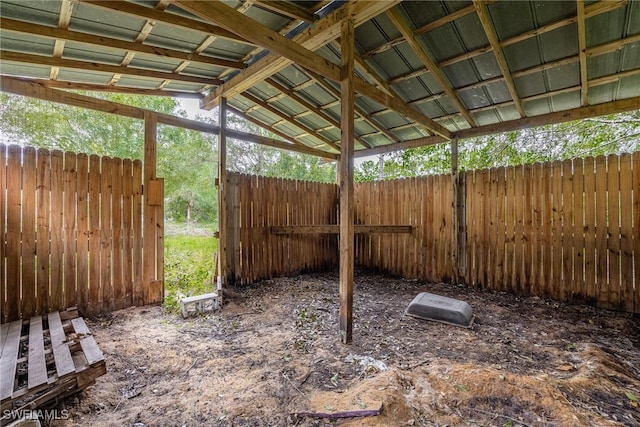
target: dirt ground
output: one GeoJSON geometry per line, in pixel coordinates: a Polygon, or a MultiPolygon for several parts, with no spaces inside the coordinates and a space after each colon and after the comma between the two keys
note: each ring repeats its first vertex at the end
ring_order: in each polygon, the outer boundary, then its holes
{"type": "Polygon", "coordinates": [[[536,298],[518,298],[506,294],[358,273],[355,288],[353,345],[340,344],[338,328],[338,282],[336,274],[311,275],[267,281],[230,292],[221,312],[185,320],[177,315],[164,313],[160,307],[132,308],[87,321],[106,357],[108,373],[83,393],[58,405],[58,409],[68,409],[71,418],[54,425],[129,426],[281,426],[285,425],[414,426],[474,425],[483,426],[554,426],[619,425],[640,426],[640,320],[629,315],[579,306],[570,306],[536,298]],[[471,330],[403,316],[404,308],[422,290],[464,300],[474,308],[475,322],[471,330]],[[335,414],[345,411],[380,411],[378,416],[335,420],[311,417],[303,413],[335,414]]]}

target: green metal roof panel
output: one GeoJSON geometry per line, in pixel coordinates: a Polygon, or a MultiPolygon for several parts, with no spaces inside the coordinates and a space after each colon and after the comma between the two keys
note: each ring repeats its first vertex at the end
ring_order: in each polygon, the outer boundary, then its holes
{"type": "Polygon", "coordinates": [[[318,85],[319,84],[315,84],[302,89],[297,92],[300,97],[308,101],[317,106],[321,106],[335,101],[336,99],[323,88],[318,85]]]}
{"type": "Polygon", "coordinates": [[[195,62],[191,62],[181,73],[186,75],[201,76],[203,77],[218,78],[220,74],[226,68],[216,66],[211,64],[206,64],[195,62]]]}
{"type": "Polygon", "coordinates": [[[248,44],[236,42],[234,41],[218,37],[200,54],[204,55],[231,60],[243,60],[255,47],[248,44]]]}
{"type": "Polygon", "coordinates": [[[454,87],[460,87],[469,85],[481,81],[478,77],[476,69],[471,61],[467,60],[468,61],[461,61],[444,68],[443,72],[454,87]]]}
{"type": "Polygon", "coordinates": [[[61,1],[46,0],[2,0],[0,3],[0,13],[3,17],[25,21],[44,25],[57,26],[61,1]]]}
{"type": "Polygon", "coordinates": [[[533,9],[535,13],[535,20],[539,27],[553,23],[576,15],[576,1],[533,1],[533,9]]]}
{"type": "Polygon", "coordinates": [[[572,92],[555,95],[550,97],[550,101],[552,106],[553,111],[562,111],[574,108],[577,108],[581,106],[581,92],[578,90],[572,92]]]}
{"type": "MultiPolygon", "coordinates": [[[[626,14],[628,7],[626,8],[618,8],[609,12],[591,17],[586,20],[586,41],[587,47],[589,47],[616,40],[622,37],[625,31],[625,25],[627,22],[626,14]]],[[[635,3],[633,1],[629,3],[635,3]]]]}
{"type": "Polygon", "coordinates": [[[544,74],[540,72],[538,73],[527,75],[523,77],[517,78],[514,81],[519,97],[527,97],[540,94],[546,92],[546,87],[545,83],[544,74]]]}
{"type": "Polygon", "coordinates": [[[553,31],[548,32],[538,36],[538,40],[541,46],[538,47],[539,50],[543,59],[543,63],[547,63],[574,55],[578,55],[578,48],[579,44],[578,42],[577,27],[576,23],[571,25],[567,25],[553,31]]]}
{"type": "Polygon", "coordinates": [[[0,49],[11,51],[47,56],[51,56],[55,44],[54,40],[46,38],[0,30],[0,49]]]}
{"type": "Polygon", "coordinates": [[[180,28],[158,22],[143,43],[164,48],[190,52],[195,51],[208,36],[201,32],[184,28],[180,28]]]}
{"type": "Polygon", "coordinates": [[[202,84],[197,83],[193,83],[178,81],[173,81],[169,83],[169,84],[165,86],[165,89],[170,90],[184,92],[198,92],[202,88],[202,84]]]}
{"type": "MultiPolygon", "coordinates": [[[[173,59],[174,60],[168,60],[164,58],[160,59],[152,56],[144,55],[135,55],[130,64],[131,67],[165,72],[170,73],[177,67],[181,64],[181,61],[173,59]]],[[[183,72],[186,74],[192,74],[185,71],[184,69],[183,72]]],[[[200,73],[195,75],[201,75],[200,73]]]]}
{"type": "Polygon", "coordinates": [[[290,65],[286,67],[277,73],[277,77],[282,81],[287,82],[286,86],[293,87],[305,83],[309,81],[309,77],[304,73],[300,71],[300,69],[295,66],[290,65]]]}
{"type": "MultiPolygon", "coordinates": [[[[97,63],[113,65],[120,65],[125,56],[125,52],[107,48],[103,48],[80,43],[70,42],[66,42],[63,54],[63,58],[68,59],[92,62],[97,63]]],[[[50,57],[53,50],[49,54],[50,57]]],[[[147,67],[139,67],[143,69],[147,67]]]]}
{"type": "Polygon", "coordinates": [[[628,98],[638,96],[640,96],[640,75],[631,76],[623,77],[620,81],[618,85],[617,90],[616,99],[622,99],[624,94],[624,98],[628,98]]]}
{"type": "Polygon", "coordinates": [[[506,61],[511,72],[519,71],[542,64],[542,59],[540,58],[538,41],[534,38],[530,38],[519,43],[512,44],[504,47],[503,50],[506,61]]]}
{"type": "Polygon", "coordinates": [[[279,31],[283,29],[287,25],[291,22],[291,18],[288,18],[266,10],[254,6],[249,8],[246,12],[245,15],[274,30],[279,31]]]}
{"type": "Polygon", "coordinates": [[[547,84],[550,91],[572,87],[580,84],[580,67],[578,61],[573,63],[567,64],[554,69],[546,70],[545,75],[547,84]]]}
{"type": "Polygon", "coordinates": [[[508,88],[504,80],[497,81],[486,85],[483,87],[490,97],[493,104],[499,104],[511,100],[511,96],[509,92],[508,88]]]}
{"type": "Polygon", "coordinates": [[[47,79],[49,76],[51,71],[50,67],[37,65],[32,65],[26,66],[22,64],[7,61],[3,60],[0,64],[0,73],[7,75],[21,77],[30,77],[42,79],[47,79]]]}
{"type": "Polygon", "coordinates": [[[75,31],[84,32],[92,34],[131,41],[135,40],[146,22],[144,19],[127,14],[122,14],[91,6],[80,1],[74,8],[73,12],[73,16],[70,22],[69,29],[75,31]]]}
{"type": "Polygon", "coordinates": [[[504,40],[535,28],[534,19],[530,3],[522,1],[499,1],[488,5],[488,11],[491,17],[497,35],[500,40],[504,40]]]}

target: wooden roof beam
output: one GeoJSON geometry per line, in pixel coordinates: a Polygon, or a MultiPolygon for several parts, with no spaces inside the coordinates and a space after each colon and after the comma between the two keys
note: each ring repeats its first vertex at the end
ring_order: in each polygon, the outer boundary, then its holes
{"type": "Polygon", "coordinates": [[[178,27],[199,31],[214,36],[245,44],[254,44],[231,32],[223,29],[218,26],[213,25],[197,20],[188,18],[175,14],[139,5],[125,1],[99,0],[79,0],[84,4],[89,6],[112,10],[137,17],[178,27]]]}
{"type": "Polygon", "coordinates": [[[104,47],[108,47],[137,53],[141,53],[161,57],[165,57],[214,65],[228,68],[241,69],[246,66],[241,62],[221,59],[208,56],[199,55],[198,53],[191,53],[158,47],[140,43],[132,42],[68,30],[51,27],[0,17],[0,29],[26,34],[30,34],[48,38],[66,41],[71,41],[104,47]]]}
{"type": "Polygon", "coordinates": [[[280,0],[275,1],[271,0],[254,0],[254,2],[257,6],[276,13],[293,19],[310,23],[314,22],[316,18],[314,14],[296,4],[280,0]]]}
{"type": "Polygon", "coordinates": [[[578,34],[579,54],[580,74],[581,88],[582,86],[581,95],[581,105],[584,106],[588,105],[588,86],[587,65],[586,42],[586,28],[585,7],[584,0],[576,0],[577,4],[577,22],[578,34]]]}
{"type": "Polygon", "coordinates": [[[2,50],[0,53],[3,61],[20,62],[41,65],[76,69],[114,74],[135,75],[133,76],[154,78],[205,84],[221,84],[222,82],[216,79],[198,77],[167,72],[149,70],[145,69],[119,66],[67,59],[41,56],[2,50]]]}
{"type": "MultiPolygon", "coordinates": [[[[356,114],[364,119],[371,126],[385,135],[393,143],[399,142],[398,138],[385,128],[379,124],[364,110],[356,105],[354,107],[356,114]]],[[[327,82],[319,75],[314,73],[310,73],[313,79],[332,95],[337,98],[335,105],[340,105],[340,92],[327,82]]],[[[331,108],[328,103],[320,107],[322,109],[331,108]]]]}
{"type": "MultiPolygon", "coordinates": [[[[640,103],[640,97],[635,97],[602,104],[592,105],[564,111],[537,116],[524,118],[506,122],[480,126],[455,132],[454,135],[460,139],[464,139],[540,126],[548,125],[589,118],[637,110],[640,103]]],[[[375,155],[446,142],[444,138],[437,136],[422,138],[388,145],[375,147],[371,149],[360,150],[356,152],[356,157],[375,155]]]]}
{"type": "MultiPolygon", "coordinates": [[[[298,103],[317,115],[330,124],[334,128],[340,129],[340,123],[329,116],[319,108],[298,95],[292,90],[277,82],[277,81],[270,77],[265,81],[270,85],[284,94],[288,96],[298,103]]],[[[358,138],[355,139],[366,148],[370,148],[370,145],[364,141],[358,138]]],[[[324,130],[327,128],[322,128],[320,130],[324,130]]]]}
{"type": "MultiPolygon", "coordinates": [[[[180,6],[205,19],[209,19],[226,29],[236,32],[259,45],[279,54],[305,68],[327,77],[334,81],[340,81],[340,68],[324,58],[293,41],[286,38],[274,31],[241,14],[222,3],[214,2],[180,1],[180,6]]],[[[389,95],[362,79],[356,78],[354,84],[356,91],[424,125],[433,131],[447,138],[451,137],[450,131],[408,105],[398,97],[389,95]]],[[[373,2],[372,5],[376,5],[381,2],[373,2]]]]}
{"type": "Polygon", "coordinates": [[[292,119],[282,112],[259,98],[248,92],[243,92],[241,95],[250,101],[258,105],[292,125],[308,133],[328,146],[340,152],[340,147],[336,144],[302,123],[299,122],[292,119]]]}
{"type": "MultiPolygon", "coordinates": [[[[347,17],[353,18],[356,26],[383,12],[399,2],[399,0],[381,1],[372,2],[365,0],[351,1],[351,15],[345,7],[340,7],[315,23],[309,28],[291,40],[312,51],[313,51],[338,38],[340,34],[340,23],[347,17]]],[[[283,69],[293,62],[277,53],[270,53],[256,62],[215,90],[204,99],[202,103],[203,108],[209,109],[215,106],[219,97],[224,96],[231,98],[259,82],[283,69]]]]}
{"type": "Polygon", "coordinates": [[[472,128],[477,125],[475,121],[465,106],[454,91],[452,86],[442,71],[438,67],[417,39],[406,20],[398,8],[393,8],[386,12],[392,22],[399,30],[411,48],[417,55],[420,60],[426,67],[436,81],[447,95],[451,101],[469,124],[472,128]]]}
{"type": "MultiPolygon", "coordinates": [[[[58,21],[58,28],[65,30],[69,27],[72,15],[74,5],[75,4],[68,0],[63,0],[60,4],[60,9],[58,21]]],[[[62,57],[65,45],[65,40],[56,40],[55,42],[52,56],[58,58],[62,57]]],[[[50,80],[57,80],[59,73],[59,67],[53,66],[50,71],[50,80]]],[[[4,28],[1,24],[0,28],[4,28]]]]}
{"type": "MultiPolygon", "coordinates": [[[[315,153],[304,152],[306,154],[312,154],[317,156],[334,160],[338,158],[337,154],[324,151],[309,147],[301,141],[297,141],[298,138],[307,134],[305,133],[292,137],[277,129],[245,113],[238,109],[228,105],[227,110],[237,116],[262,128],[282,138],[286,141],[292,141],[292,147],[287,147],[286,149],[294,151],[303,152],[298,150],[298,148],[304,149],[307,148],[315,151],[315,153]]],[[[273,148],[279,148],[278,146],[273,148]]]]}
{"type": "Polygon", "coordinates": [[[69,81],[51,80],[33,79],[32,82],[47,87],[59,89],[74,90],[83,90],[97,92],[104,92],[121,93],[154,96],[166,96],[178,98],[186,98],[201,99],[204,95],[198,92],[181,92],[166,90],[148,89],[144,89],[122,86],[105,85],[85,83],[80,83],[69,81]]]}
{"type": "Polygon", "coordinates": [[[525,113],[521,103],[512,77],[498,38],[494,28],[486,6],[482,0],[473,0],[473,3],[486,35],[493,50],[494,55],[501,71],[505,79],[506,84],[520,117],[525,117],[525,113]]]}

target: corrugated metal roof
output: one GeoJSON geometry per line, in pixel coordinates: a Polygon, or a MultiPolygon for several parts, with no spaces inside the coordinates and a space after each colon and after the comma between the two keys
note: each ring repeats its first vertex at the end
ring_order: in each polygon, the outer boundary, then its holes
{"type": "MultiPolygon", "coordinates": [[[[425,55],[435,63],[445,82],[439,82],[385,11],[361,23],[356,29],[355,52],[370,70],[357,66],[356,75],[402,102],[453,132],[475,126],[495,125],[520,119],[518,102],[529,117],[582,107],[577,5],[575,0],[490,1],[476,4],[469,1],[401,1],[394,9],[425,55]],[[496,58],[496,48],[503,53],[508,69],[502,70],[496,58]],[[495,31],[499,45],[491,45],[487,31],[495,31]],[[518,99],[513,98],[508,85],[513,80],[518,99]],[[488,22],[479,13],[486,7],[488,22]],[[463,113],[468,113],[475,123],[466,120],[463,113]]],[[[8,21],[0,30],[0,49],[4,50],[0,70],[1,74],[49,80],[52,63],[59,67],[58,80],[98,85],[105,89],[134,91],[147,89],[206,94],[221,81],[237,81],[244,75],[226,63],[210,64],[194,55],[244,62],[249,74],[258,72],[266,53],[248,41],[219,29],[216,24],[185,10],[177,4],[146,0],[99,4],[73,1],[66,34],[61,0],[1,0],[0,17],[60,29],[54,36],[44,37],[8,21]],[[98,45],[69,39],[62,46],[54,40],[81,32],[169,50],[153,54],[130,51],[106,41],[98,45]],[[137,69],[166,73],[166,78],[137,76],[137,69]],[[178,78],[211,79],[211,84],[182,81],[178,78]],[[104,63],[121,71],[119,78],[113,79],[113,69],[100,69],[104,63]],[[88,71],[83,70],[69,60],[86,62],[88,71]],[[194,57],[173,57],[179,53],[193,53],[194,57]],[[122,11],[120,5],[142,8],[122,11]],[[63,50],[54,55],[57,46],[63,50]]],[[[640,95],[640,0],[585,1],[585,36],[588,104],[601,104],[640,95]]],[[[271,78],[296,95],[279,96],[279,90],[266,82],[257,83],[231,99],[230,104],[270,127],[308,145],[328,149],[325,143],[301,129],[300,125],[339,145],[340,131],[328,126],[340,120],[340,105],[336,103],[339,84],[312,75],[298,65],[274,68],[271,78]],[[289,117],[286,121],[240,95],[246,90],[289,117]],[[315,111],[307,113],[303,101],[315,107],[315,111]]],[[[427,121],[420,123],[367,96],[357,95],[358,118],[355,132],[370,147],[429,136],[427,121]]],[[[273,11],[258,2],[246,3],[234,0],[224,2],[263,26],[286,35],[309,37],[302,29],[315,25],[290,16],[291,11],[273,11]]],[[[319,20],[344,6],[344,1],[291,1],[290,5],[314,13],[319,20]]],[[[315,53],[335,64],[341,63],[338,43],[318,47],[315,53]]],[[[367,6],[382,9],[376,1],[367,6]]]]}

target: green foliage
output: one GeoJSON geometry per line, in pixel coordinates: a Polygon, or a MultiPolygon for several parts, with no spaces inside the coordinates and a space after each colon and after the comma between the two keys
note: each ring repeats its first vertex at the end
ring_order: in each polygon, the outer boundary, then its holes
{"type": "Polygon", "coordinates": [[[211,236],[191,236],[182,235],[178,236],[165,236],[165,299],[164,306],[169,311],[175,311],[179,310],[178,295],[182,294],[188,296],[211,292],[215,290],[213,282],[215,262],[214,257],[218,247],[218,240],[211,236]]]}
{"type": "MultiPolygon", "coordinates": [[[[465,140],[459,142],[459,170],[473,170],[504,166],[510,166],[591,156],[595,156],[640,151],[640,111],[627,113],[510,132],[465,140]]],[[[450,156],[450,147],[448,143],[394,152],[384,156],[384,178],[388,179],[424,175],[449,173],[451,169],[450,156]]],[[[379,162],[365,161],[355,171],[355,181],[371,181],[379,178],[379,162]]]]}

